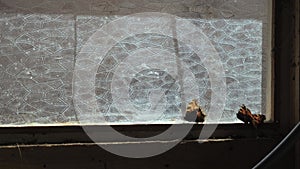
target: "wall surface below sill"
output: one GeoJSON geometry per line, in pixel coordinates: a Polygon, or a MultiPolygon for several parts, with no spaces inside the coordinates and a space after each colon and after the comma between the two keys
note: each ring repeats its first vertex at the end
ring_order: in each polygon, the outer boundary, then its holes
{"type": "MultiPolygon", "coordinates": [[[[153,157],[141,159],[130,159],[111,154],[96,145],[85,145],[49,146],[27,147],[18,146],[7,148],[0,148],[0,168],[33,169],[45,168],[66,169],[66,168],[79,169],[87,168],[91,169],[95,168],[99,169],[128,169],[166,169],[181,168],[192,169],[207,168],[212,169],[216,168],[245,169],[253,167],[258,162],[269,152],[273,149],[280,140],[274,139],[237,139],[239,140],[221,141],[212,141],[201,144],[196,142],[191,141],[180,144],[174,148],[163,154],[153,157]]],[[[292,150],[276,161],[272,168],[294,168],[294,159],[292,156],[292,150]]]]}

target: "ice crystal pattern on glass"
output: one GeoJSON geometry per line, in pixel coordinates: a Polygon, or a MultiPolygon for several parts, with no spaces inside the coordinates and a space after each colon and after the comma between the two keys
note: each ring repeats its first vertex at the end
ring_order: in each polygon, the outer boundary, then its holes
{"type": "MultiPolygon", "coordinates": [[[[118,16],[90,16],[54,15],[40,15],[6,14],[1,16],[0,21],[1,34],[0,39],[0,90],[0,124],[6,124],[55,123],[76,122],[76,117],[72,103],[72,86],[73,66],[76,59],[76,55],[87,40],[104,24],[118,18],[118,16]]],[[[192,19],[191,21],[208,37],[221,57],[225,71],[227,87],[226,105],[222,121],[235,121],[235,115],[237,108],[245,102],[254,112],[261,112],[262,105],[262,23],[257,20],[245,19],[241,20],[227,19],[192,19]]],[[[121,113],[117,106],[112,104],[112,99],[110,91],[110,84],[118,66],[125,59],[134,51],[153,47],[175,53],[174,37],[167,37],[162,35],[145,33],[128,37],[114,45],[105,56],[99,65],[96,77],[95,90],[99,113],[104,113],[106,120],[112,122],[135,122],[130,120],[135,112],[121,113]]],[[[149,94],[163,88],[167,88],[160,104],[166,109],[157,119],[161,121],[175,121],[182,118],[180,111],[181,99],[179,80],[171,76],[164,70],[150,68],[136,73],[134,78],[130,79],[130,86],[128,90],[130,101],[141,112],[152,107],[149,101],[149,94]]],[[[195,98],[199,99],[201,106],[208,109],[211,94],[209,76],[200,58],[184,44],[178,42],[178,48],[179,58],[192,72],[200,87],[195,89],[195,98]]],[[[164,60],[162,64],[168,64],[169,60],[164,60]]]]}
{"type": "Polygon", "coordinates": [[[1,80],[0,85],[1,92],[0,97],[0,124],[18,124],[41,123],[61,123],[75,120],[72,105],[72,74],[74,59],[74,23],[68,16],[55,15],[51,16],[47,15],[5,15],[0,18],[0,28],[1,32],[0,43],[0,76],[1,80]]]}
{"type": "MultiPolygon", "coordinates": [[[[211,41],[219,54],[222,60],[226,76],[227,94],[226,106],[221,121],[235,121],[236,108],[243,103],[248,103],[257,112],[261,112],[261,107],[262,59],[262,23],[255,20],[231,20],[217,19],[213,20],[199,19],[190,20],[200,28],[211,41]]],[[[133,112],[122,113],[122,110],[118,110],[118,106],[112,105],[112,98],[110,92],[111,80],[114,75],[116,67],[127,57],[129,57],[133,51],[141,49],[153,48],[154,47],[174,53],[176,46],[173,38],[154,34],[142,34],[127,38],[115,45],[105,56],[99,66],[96,78],[96,94],[100,113],[104,113],[107,121],[116,122],[130,121],[131,116],[138,115],[133,112]]],[[[132,79],[131,85],[129,91],[132,104],[140,111],[151,107],[149,100],[149,93],[164,87],[169,84],[173,84],[171,92],[165,93],[166,100],[165,107],[166,111],[156,120],[161,120],[172,121],[182,119],[180,112],[180,92],[178,83],[180,78],[173,83],[174,77],[168,77],[163,70],[152,70],[150,69],[143,72],[137,72],[137,77],[132,79]],[[152,72],[151,76],[148,72],[152,72]]],[[[208,110],[211,94],[209,76],[205,67],[198,56],[191,51],[185,44],[179,43],[178,46],[179,58],[193,73],[199,87],[195,89],[195,98],[199,99],[202,106],[208,110]]],[[[103,18],[88,18],[85,23],[90,23],[89,25],[79,24],[86,28],[95,28],[92,30],[80,28],[84,30],[83,34],[78,34],[79,39],[83,39],[92,35],[97,29],[99,25],[95,24],[94,20],[103,20],[103,18]],[[89,31],[89,35],[85,33],[89,31]]],[[[168,64],[169,60],[159,60],[164,64],[168,64]]],[[[79,18],[82,23],[84,18],[79,18]]],[[[185,81],[185,77],[183,77],[182,81],[185,81]]],[[[111,18],[106,19],[111,20],[111,18]]]]}

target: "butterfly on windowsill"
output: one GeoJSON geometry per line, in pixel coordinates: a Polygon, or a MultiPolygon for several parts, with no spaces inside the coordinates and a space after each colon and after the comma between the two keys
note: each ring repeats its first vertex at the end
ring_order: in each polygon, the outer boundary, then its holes
{"type": "Polygon", "coordinates": [[[186,111],[186,113],[184,119],[191,122],[204,122],[205,118],[206,115],[198,104],[196,99],[193,99],[188,105],[186,111]]]}
{"type": "Polygon", "coordinates": [[[257,127],[258,126],[263,123],[266,118],[265,115],[259,114],[252,114],[250,110],[243,104],[240,108],[237,114],[237,118],[242,121],[246,124],[252,124],[256,129],[257,127]]]}

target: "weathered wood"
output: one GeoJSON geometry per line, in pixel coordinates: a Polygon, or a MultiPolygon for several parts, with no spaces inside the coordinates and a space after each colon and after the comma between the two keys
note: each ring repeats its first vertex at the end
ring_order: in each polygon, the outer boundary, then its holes
{"type": "MultiPolygon", "coordinates": [[[[35,127],[23,127],[19,128],[13,127],[0,127],[0,145],[32,144],[36,144],[51,143],[55,144],[64,143],[89,143],[93,142],[87,135],[84,131],[81,126],[45,126],[35,127]]],[[[252,125],[238,124],[219,124],[217,128],[212,135],[211,138],[252,138],[263,137],[276,138],[280,137],[280,133],[278,131],[278,125],[274,124],[264,124],[256,129],[252,125]]],[[[115,130],[125,135],[138,138],[145,137],[149,137],[154,136],[163,132],[171,126],[170,124],[154,124],[150,125],[118,125],[112,126],[115,130]]],[[[195,139],[199,138],[200,133],[204,125],[205,124],[194,124],[191,130],[186,139],[195,139]]],[[[97,132],[97,131],[101,131],[105,132],[106,128],[105,126],[88,126],[89,130],[97,132]]],[[[98,141],[108,142],[113,141],[128,141],[123,139],[116,140],[112,140],[109,138],[101,138],[103,139],[98,141]]],[[[188,127],[185,125],[193,125],[191,124],[174,124],[178,129],[188,127]]],[[[171,133],[168,138],[171,140],[175,138],[171,133]]],[[[205,125],[210,126],[210,123],[205,125]]]]}
{"type": "MultiPolygon", "coordinates": [[[[195,141],[191,141],[179,144],[173,149],[163,154],[153,157],[142,159],[131,159],[117,156],[109,153],[95,145],[82,145],[52,146],[22,147],[13,147],[0,149],[0,168],[31,169],[45,168],[62,169],[70,168],[75,169],[80,169],[87,168],[91,169],[95,168],[112,169],[128,168],[133,169],[149,169],[184,168],[191,169],[208,168],[212,169],[217,168],[244,168],[251,168],[273,148],[278,140],[275,139],[241,139],[237,140],[232,140],[210,141],[201,144],[195,141]]],[[[154,143],[157,144],[168,144],[166,143],[154,143]]]]}

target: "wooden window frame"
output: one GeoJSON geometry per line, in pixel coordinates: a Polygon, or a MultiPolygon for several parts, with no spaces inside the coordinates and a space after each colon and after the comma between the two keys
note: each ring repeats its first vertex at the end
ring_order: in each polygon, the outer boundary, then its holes
{"type": "MultiPolygon", "coordinates": [[[[216,168],[223,168],[225,163],[240,168],[248,168],[252,167],[274,147],[290,130],[299,119],[299,6],[299,0],[273,0],[273,11],[272,52],[271,56],[272,64],[272,85],[274,117],[274,121],[270,123],[265,124],[257,129],[243,124],[219,124],[217,128],[210,139],[206,140],[209,144],[197,144],[199,134],[204,124],[195,124],[190,133],[188,140],[183,140],[181,144],[176,147],[168,153],[148,160],[139,160],[125,159],[111,155],[96,148],[97,145],[86,135],[81,126],[47,126],[15,127],[0,127],[0,168],[45,168],[49,166],[55,168],[66,168],[67,165],[71,168],[79,168],[84,165],[98,167],[107,168],[108,162],[124,167],[124,162],[131,164],[143,166],[148,165],[153,168],[158,168],[162,165],[165,168],[170,166],[180,168],[183,162],[185,168],[211,167],[211,164],[206,164],[210,157],[214,157],[209,162],[213,163],[216,168]],[[224,155],[216,155],[212,152],[221,150],[228,157],[223,158],[224,155]],[[247,153],[247,158],[241,157],[241,152],[247,153]],[[218,159],[216,164],[215,155],[224,159],[218,159]],[[24,150],[25,152],[25,157],[21,157],[24,150]],[[37,158],[43,161],[38,163],[37,158]],[[182,158],[183,152],[186,158],[182,158]],[[236,165],[231,163],[242,163],[236,165]],[[238,159],[229,159],[233,157],[238,159]],[[75,162],[74,158],[78,158],[75,162]],[[171,163],[167,162],[171,159],[171,163]]],[[[170,125],[166,124],[154,125],[116,125],[114,128],[126,135],[141,137],[154,135],[167,129],[170,125]]],[[[274,164],[275,168],[299,168],[300,164],[300,158],[299,151],[300,143],[297,144],[293,155],[293,153],[274,164]]],[[[176,124],[176,125],[184,127],[184,124],[176,124]]],[[[104,126],[88,126],[91,128],[104,126]]]]}
{"type": "MultiPolygon", "coordinates": [[[[267,123],[257,129],[243,124],[219,124],[217,128],[211,137],[216,139],[233,138],[247,138],[268,137],[276,138],[281,137],[287,133],[299,119],[299,77],[295,78],[299,73],[299,58],[295,57],[299,54],[299,34],[297,41],[296,34],[296,22],[295,18],[297,5],[293,0],[284,1],[278,0],[273,0],[273,10],[272,37],[272,52],[271,56],[272,64],[272,93],[274,113],[274,122],[267,123]]],[[[52,143],[53,144],[84,143],[93,143],[93,141],[86,135],[81,126],[72,125],[70,126],[39,126],[17,127],[0,127],[0,146],[4,146],[20,144],[29,145],[52,143]]],[[[148,125],[115,125],[114,128],[126,135],[138,137],[145,137],[158,134],[166,130],[171,125],[167,124],[152,124],[148,125]]],[[[194,124],[189,136],[191,136],[186,138],[197,140],[203,124],[194,124]]],[[[185,124],[172,124],[184,127],[185,124]]],[[[103,126],[88,126],[91,127],[104,127],[103,126]]]]}

